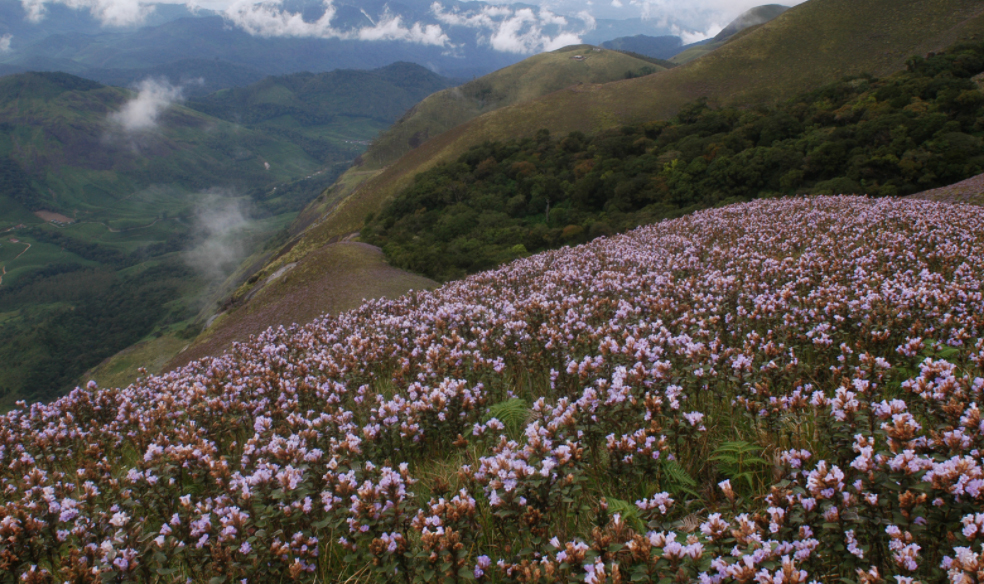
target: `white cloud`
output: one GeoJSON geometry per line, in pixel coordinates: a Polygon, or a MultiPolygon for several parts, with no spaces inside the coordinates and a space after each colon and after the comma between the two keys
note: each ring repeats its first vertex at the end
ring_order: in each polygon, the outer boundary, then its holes
{"type": "Polygon", "coordinates": [[[27,15],[27,19],[33,22],[39,22],[45,17],[47,4],[62,4],[70,8],[78,10],[87,10],[105,26],[127,26],[142,23],[154,9],[154,5],[138,0],[20,0],[27,15]]]}
{"type": "Polygon", "coordinates": [[[139,94],[129,101],[117,112],[110,114],[109,120],[127,132],[137,132],[151,130],[157,128],[159,116],[175,102],[182,100],[182,88],[172,86],[165,81],[147,79],[138,84],[139,94]]]}
{"type": "Polygon", "coordinates": [[[225,10],[224,15],[235,24],[251,34],[267,37],[305,37],[376,41],[380,40],[401,41],[427,45],[446,46],[450,44],[450,40],[438,24],[424,25],[418,22],[406,27],[399,15],[393,15],[387,12],[372,26],[350,31],[344,31],[333,28],[331,22],[335,15],[336,10],[331,0],[324,0],[325,12],[318,20],[311,22],[305,21],[300,13],[288,12],[282,8],[282,0],[266,0],[255,4],[250,0],[238,0],[225,10]]]}
{"type": "Polygon", "coordinates": [[[0,37],[0,53],[4,53],[10,51],[13,35],[9,34],[5,34],[0,37]]]}
{"type": "Polygon", "coordinates": [[[225,16],[239,27],[253,35],[268,37],[286,36],[291,37],[320,37],[329,38],[336,37],[341,33],[332,28],[330,23],[335,14],[335,10],[330,1],[326,4],[326,12],[315,22],[306,22],[300,13],[293,13],[282,10],[280,1],[271,1],[256,3],[245,0],[238,0],[225,10],[225,16]]]}
{"type": "Polygon", "coordinates": [[[193,226],[191,239],[195,242],[195,246],[185,254],[185,261],[214,283],[220,282],[232,272],[246,255],[248,232],[252,223],[245,208],[240,200],[235,198],[231,192],[221,189],[212,189],[201,194],[195,210],[195,221],[193,226]]]}
{"type": "Polygon", "coordinates": [[[588,11],[584,10],[577,14],[578,18],[581,19],[584,24],[585,32],[596,29],[597,23],[595,17],[588,11]]]}
{"type": "Polygon", "coordinates": [[[589,0],[524,0],[524,2],[534,4],[560,14],[576,14],[578,11],[588,9],[595,18],[610,18],[614,19],[641,18],[653,21],[654,28],[664,30],[668,33],[673,33],[674,29],[684,32],[687,39],[699,40],[716,34],[715,28],[719,29],[749,9],[769,3],[776,3],[788,6],[795,6],[807,0],[608,0],[593,3],[589,0]]]}
{"type": "Polygon", "coordinates": [[[722,31],[724,27],[716,23],[712,23],[705,31],[694,31],[685,29],[675,25],[669,26],[672,34],[679,36],[684,44],[690,44],[702,41],[715,36],[722,31]]]}
{"type": "Polygon", "coordinates": [[[554,50],[569,45],[581,43],[581,35],[595,27],[595,19],[588,13],[583,11],[578,16],[584,23],[580,30],[569,30],[570,23],[566,18],[542,7],[537,10],[526,7],[515,8],[503,5],[495,6],[485,6],[478,10],[461,12],[457,11],[446,11],[440,3],[434,2],[431,8],[437,20],[448,26],[465,27],[478,30],[478,42],[486,44],[496,51],[526,54],[554,50]]]}
{"type": "Polygon", "coordinates": [[[357,38],[368,41],[385,40],[403,41],[426,45],[445,46],[450,44],[450,40],[441,27],[435,24],[427,25],[415,22],[409,29],[403,25],[400,17],[388,15],[371,27],[366,27],[356,31],[357,38]]]}
{"type": "MultiPolygon", "coordinates": [[[[769,2],[762,0],[702,0],[698,2],[683,0],[629,0],[630,4],[640,11],[642,17],[656,22],[682,38],[685,44],[696,42],[715,36],[730,22],[746,11],[769,2]]],[[[779,0],[778,3],[787,6],[794,6],[806,0],[779,0]]]]}
{"type": "MultiPolygon", "coordinates": [[[[523,5],[504,4],[514,0],[488,0],[499,4],[468,3],[465,10],[446,9],[442,0],[433,2],[432,12],[438,22],[408,22],[402,17],[387,10],[382,14],[371,15],[362,9],[371,25],[355,30],[340,30],[330,26],[336,12],[333,0],[323,0],[324,14],[315,21],[305,21],[301,14],[284,9],[283,0],[162,0],[184,4],[193,10],[203,5],[219,10],[230,22],[253,35],[268,37],[293,37],[372,41],[398,41],[456,49],[447,33],[454,27],[474,28],[479,42],[500,51],[528,54],[581,42],[581,36],[596,28],[596,18],[627,18],[640,17],[652,21],[654,29],[680,35],[687,43],[709,38],[741,13],[771,0],[606,0],[602,2],[587,0],[525,0],[523,5]]],[[[78,10],[86,10],[106,26],[126,26],[144,23],[157,0],[20,0],[30,21],[43,21],[48,5],[59,4],[78,10]]],[[[796,5],[806,0],[777,0],[786,5],[796,5]]]]}

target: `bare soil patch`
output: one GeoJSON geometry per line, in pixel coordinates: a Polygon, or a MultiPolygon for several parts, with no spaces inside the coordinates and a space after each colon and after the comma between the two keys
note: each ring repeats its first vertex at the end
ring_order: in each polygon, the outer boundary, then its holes
{"type": "Polygon", "coordinates": [[[48,222],[52,222],[68,224],[74,222],[74,219],[68,217],[62,214],[44,210],[34,212],[34,215],[43,220],[48,222]]]}
{"type": "Polygon", "coordinates": [[[437,287],[437,283],[423,277],[398,269],[387,264],[379,248],[360,242],[340,241],[325,246],[306,256],[295,267],[272,279],[246,304],[223,316],[190,347],[174,357],[161,371],[169,371],[206,356],[219,356],[235,342],[242,342],[272,326],[289,326],[295,323],[307,323],[327,312],[335,314],[358,307],[364,300],[382,297],[395,298],[412,289],[425,289],[437,287]]]}

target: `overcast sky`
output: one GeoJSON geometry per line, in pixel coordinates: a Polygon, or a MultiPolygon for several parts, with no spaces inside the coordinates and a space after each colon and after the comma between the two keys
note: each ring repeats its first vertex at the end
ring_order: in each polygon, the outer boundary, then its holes
{"type": "MultiPolygon", "coordinates": [[[[393,15],[373,15],[373,25],[357,31],[338,31],[329,24],[334,11],[333,0],[322,0],[327,8],[325,17],[316,22],[305,22],[300,15],[284,10],[279,0],[162,0],[174,3],[186,3],[221,11],[232,23],[255,35],[359,39],[364,41],[395,40],[451,47],[446,31],[450,27],[472,27],[480,39],[498,50],[532,53],[580,42],[580,36],[591,30],[597,19],[619,19],[642,18],[652,22],[654,26],[679,35],[688,43],[712,36],[745,10],[766,3],[762,0],[524,0],[524,4],[539,6],[533,10],[507,6],[511,2],[499,1],[487,2],[488,6],[465,13],[445,11],[436,3],[431,14],[440,22],[421,23],[404,21],[393,15]]],[[[58,3],[90,12],[108,28],[140,24],[153,8],[149,5],[155,0],[21,0],[30,18],[43,23],[47,4],[58,3]]],[[[790,6],[806,0],[782,0],[778,3],[790,6]]],[[[0,51],[8,48],[0,44],[0,51]]]]}

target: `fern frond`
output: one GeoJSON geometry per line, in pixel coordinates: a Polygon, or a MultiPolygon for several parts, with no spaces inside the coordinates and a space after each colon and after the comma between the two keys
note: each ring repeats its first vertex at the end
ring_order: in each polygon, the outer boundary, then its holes
{"type": "Polygon", "coordinates": [[[611,515],[618,513],[624,521],[634,528],[636,531],[641,533],[646,531],[645,525],[639,516],[639,509],[632,503],[611,497],[605,497],[608,507],[608,513],[611,515]]]}
{"type": "Polygon", "coordinates": [[[529,415],[528,404],[522,399],[518,398],[514,398],[492,405],[489,409],[483,421],[487,422],[493,418],[497,419],[505,425],[511,431],[519,431],[525,423],[529,415]]]}
{"type": "Polygon", "coordinates": [[[663,469],[668,481],[673,484],[680,486],[697,487],[697,482],[689,474],[678,462],[668,460],[663,462],[663,469]]]}

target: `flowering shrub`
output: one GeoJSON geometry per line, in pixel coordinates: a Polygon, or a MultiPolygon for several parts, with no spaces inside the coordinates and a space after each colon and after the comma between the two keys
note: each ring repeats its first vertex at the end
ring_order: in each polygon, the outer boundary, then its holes
{"type": "Polygon", "coordinates": [[[922,202],[841,197],[770,200],[712,210],[571,249],[546,253],[430,291],[366,303],[356,311],[266,333],[224,355],[120,389],[79,388],[53,404],[24,405],[0,419],[0,582],[374,581],[417,582],[744,582],[981,582],[984,563],[984,424],[979,407],[984,401],[984,209],[922,202]]]}

